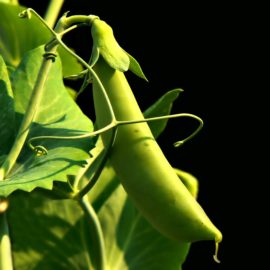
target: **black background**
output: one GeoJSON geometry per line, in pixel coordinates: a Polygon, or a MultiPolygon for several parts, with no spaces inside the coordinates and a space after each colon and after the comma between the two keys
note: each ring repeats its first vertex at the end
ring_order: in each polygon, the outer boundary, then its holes
{"type": "MultiPolygon", "coordinates": [[[[198,136],[178,150],[171,145],[176,141],[190,134],[196,126],[193,120],[171,120],[166,130],[159,139],[159,143],[173,166],[186,170],[194,174],[200,181],[199,201],[213,222],[224,233],[224,240],[220,247],[219,257],[223,264],[217,265],[212,259],[215,244],[211,242],[202,242],[193,244],[184,268],[193,270],[200,269],[233,269],[228,266],[233,262],[232,257],[239,256],[233,253],[233,247],[229,245],[230,233],[229,229],[234,214],[241,206],[233,201],[234,193],[233,189],[241,179],[243,166],[240,162],[243,148],[242,136],[239,131],[245,125],[244,111],[247,93],[242,95],[243,82],[241,72],[248,63],[246,56],[246,50],[241,40],[246,38],[246,33],[249,29],[249,18],[241,15],[245,13],[245,6],[237,7],[232,4],[222,4],[169,1],[154,1],[152,5],[143,1],[99,1],[67,0],[61,12],[70,11],[70,15],[81,14],[93,14],[97,15],[111,25],[119,44],[139,61],[150,83],[147,83],[131,74],[127,73],[131,86],[142,109],[146,108],[167,91],[179,87],[185,90],[174,105],[174,113],[187,112],[196,114],[204,120],[205,126],[198,136]]],[[[70,34],[66,40],[76,51],[80,55],[88,59],[91,52],[91,37],[88,29],[82,29],[70,34]]],[[[84,112],[93,118],[91,95],[88,90],[79,100],[84,112]]],[[[32,7],[42,15],[45,9],[45,1],[20,1],[21,3],[32,7]]],[[[237,239],[234,244],[240,245],[237,239]]]]}

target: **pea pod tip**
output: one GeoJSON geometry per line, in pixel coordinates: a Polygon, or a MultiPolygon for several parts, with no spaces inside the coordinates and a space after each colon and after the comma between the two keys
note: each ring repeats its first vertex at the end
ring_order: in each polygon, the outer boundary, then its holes
{"type": "Polygon", "coordinates": [[[222,262],[218,259],[218,255],[219,245],[222,240],[222,235],[221,238],[215,240],[215,252],[213,256],[214,261],[217,263],[221,263],[222,262]]]}

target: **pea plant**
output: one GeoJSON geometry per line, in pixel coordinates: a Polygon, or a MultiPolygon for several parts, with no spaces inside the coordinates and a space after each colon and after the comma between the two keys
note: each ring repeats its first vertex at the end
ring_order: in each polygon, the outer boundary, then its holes
{"type": "Polygon", "coordinates": [[[30,8],[22,7],[15,1],[1,1],[0,6],[0,217],[0,270],[23,269],[89,269],[104,270],[108,269],[155,270],[161,269],[180,270],[187,256],[192,242],[207,240],[213,240],[214,260],[219,263],[217,255],[222,236],[197,201],[198,185],[197,179],[189,173],[171,166],[157,143],[156,139],[164,130],[169,119],[181,117],[189,118],[198,122],[198,128],[188,137],[176,142],[174,146],[179,147],[194,137],[203,126],[203,122],[198,116],[188,113],[170,114],[174,102],[183,90],[175,89],[166,93],[145,111],[141,112],[124,73],[130,71],[143,80],[148,81],[138,62],[116,41],[112,28],[106,22],[106,18],[101,18],[97,15],[58,15],[63,1],[51,1],[44,18],[30,8]],[[91,59],[83,59],[63,42],[63,37],[72,31],[76,31],[80,27],[88,27],[92,40],[91,59]],[[86,116],[76,102],[79,95],[91,88],[96,118],[94,122],[86,116]],[[78,89],[69,88],[67,80],[80,82],[78,89]]]}

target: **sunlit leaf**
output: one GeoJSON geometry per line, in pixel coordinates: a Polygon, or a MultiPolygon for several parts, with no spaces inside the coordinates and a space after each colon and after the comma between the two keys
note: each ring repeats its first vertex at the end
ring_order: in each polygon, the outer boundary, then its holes
{"type": "Polygon", "coordinates": [[[159,233],[145,220],[134,206],[120,184],[117,189],[112,193],[108,200],[102,206],[98,212],[98,215],[104,232],[106,249],[109,268],[117,270],[125,269],[134,270],[140,269],[143,270],[157,270],[166,269],[171,270],[180,269],[181,265],[184,261],[189,249],[189,244],[172,241],[166,238],[159,233]]]}
{"type": "MultiPolygon", "coordinates": [[[[144,112],[144,117],[147,118],[169,115],[172,109],[173,103],[183,91],[182,89],[176,89],[169,91],[166,93],[161,97],[152,105],[144,112]]],[[[156,138],[163,132],[166,127],[168,120],[169,119],[163,119],[163,120],[148,122],[148,124],[152,132],[154,137],[156,138]]]]}
{"type": "Polygon", "coordinates": [[[147,81],[148,81],[148,80],[143,72],[143,71],[140,65],[136,59],[128,53],[126,52],[127,56],[128,55],[130,62],[129,66],[129,70],[139,77],[147,81]]]}
{"type": "MultiPolygon", "coordinates": [[[[14,5],[0,3],[0,53],[3,57],[6,63],[11,69],[17,67],[26,52],[48,42],[52,36],[48,29],[34,16],[31,16],[31,19],[23,19],[18,17],[18,15],[21,11],[26,9],[25,7],[14,5]]],[[[82,67],[75,58],[67,53],[67,52],[60,48],[60,53],[61,59],[63,63],[63,72],[64,76],[76,74],[82,71],[82,67]]]]}
{"type": "MultiPolygon", "coordinates": [[[[0,181],[0,196],[7,196],[12,192],[18,189],[30,191],[37,187],[42,187],[46,189],[51,189],[54,181],[66,182],[68,179],[68,175],[75,175],[81,167],[85,165],[85,161],[89,156],[89,152],[93,145],[90,138],[86,139],[66,140],[60,140],[52,139],[37,141],[37,143],[48,149],[48,155],[37,157],[26,145],[19,158],[16,166],[4,181],[0,181]]],[[[68,136],[88,133],[93,130],[92,122],[85,116],[67,92],[62,80],[61,67],[60,59],[57,59],[55,63],[53,64],[46,82],[44,88],[42,100],[37,112],[37,116],[31,127],[29,138],[37,136],[68,136]]],[[[16,113],[16,125],[18,129],[31,95],[42,59],[43,49],[44,48],[40,47],[28,53],[27,53],[19,67],[12,76],[12,84],[14,92],[14,101],[16,113]]]]}

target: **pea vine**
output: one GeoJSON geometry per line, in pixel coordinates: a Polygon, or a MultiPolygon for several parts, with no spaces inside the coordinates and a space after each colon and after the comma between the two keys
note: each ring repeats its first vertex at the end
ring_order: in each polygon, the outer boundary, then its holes
{"type": "MultiPolygon", "coordinates": [[[[27,258],[27,252],[21,251],[18,235],[15,204],[21,203],[26,210],[33,211],[33,221],[37,215],[35,201],[39,190],[47,191],[40,198],[46,202],[52,196],[57,199],[57,203],[49,201],[52,210],[41,209],[47,219],[49,210],[55,218],[58,213],[53,209],[66,209],[68,216],[59,218],[67,223],[72,235],[80,235],[83,248],[78,253],[79,258],[82,254],[88,259],[78,261],[75,257],[62,266],[50,253],[48,260],[43,262],[39,257],[33,258],[36,266],[40,265],[40,269],[54,268],[67,269],[73,264],[82,264],[80,269],[133,269],[155,269],[147,264],[141,268],[131,267],[128,260],[126,267],[123,258],[127,252],[127,246],[130,240],[125,240],[119,251],[117,245],[117,237],[124,237],[116,226],[124,224],[121,215],[131,216],[132,220],[141,224],[142,231],[147,230],[163,243],[167,244],[172,251],[167,258],[168,269],[179,269],[188,254],[191,240],[175,243],[152,227],[151,222],[133,204],[119,182],[117,174],[111,164],[112,152],[121,128],[147,122],[156,138],[163,131],[169,119],[184,117],[196,120],[199,124],[196,130],[187,137],[174,143],[175,148],[181,146],[196,136],[203,126],[203,120],[194,114],[186,113],[170,114],[173,101],[180,95],[181,89],[176,89],[167,93],[148,110],[141,119],[123,120],[118,119],[105,86],[94,68],[101,58],[106,60],[110,70],[114,69],[120,72],[130,70],[138,76],[147,80],[138,62],[119,46],[110,32],[103,37],[100,33],[103,21],[96,15],[78,15],[68,16],[67,12],[59,19],[54,27],[59,12],[64,1],[51,1],[44,19],[31,8],[20,10],[19,19],[30,22],[34,20],[50,38],[34,47],[24,57],[20,65],[16,67],[9,65],[7,57],[3,57],[0,67],[1,80],[5,82],[4,86],[0,85],[0,99],[13,101],[2,107],[3,112],[8,112],[12,103],[12,115],[16,135],[7,150],[0,148],[0,270],[7,270],[25,268],[32,269],[27,258]],[[71,99],[63,84],[63,78],[54,78],[55,71],[60,69],[60,59],[65,60],[75,59],[82,69],[77,73],[69,75],[65,78],[83,79],[82,85],[75,95],[77,96],[83,92],[88,84],[94,81],[101,91],[110,120],[105,126],[93,129],[91,121],[83,116],[75,101],[71,99]],[[83,59],[63,42],[63,36],[83,26],[92,29],[93,47],[91,58],[88,62],[83,59]],[[59,99],[64,96],[67,103],[72,107],[70,113],[61,112],[58,118],[53,119],[54,109],[48,105],[50,82],[56,82],[60,85],[59,99]],[[41,63],[38,72],[31,77],[31,84],[25,79],[30,73],[24,77],[38,59],[41,63]],[[23,105],[23,98],[17,89],[21,87],[20,82],[24,83],[30,89],[27,93],[27,104],[23,105]],[[114,239],[108,225],[111,217],[108,212],[110,208],[116,221],[114,239]],[[51,111],[53,121],[41,117],[46,110],[51,111]],[[82,122],[72,129],[77,115],[82,117],[82,122]],[[109,142],[105,145],[101,138],[105,134],[110,134],[109,142]],[[117,206],[115,196],[121,198],[121,206],[117,206]],[[30,195],[21,194],[20,190],[27,191],[30,195]],[[9,226],[15,219],[14,226],[10,231],[9,226]],[[67,208],[65,203],[66,199],[71,205],[67,208]],[[29,206],[25,205],[29,195],[29,206]],[[15,126],[16,121],[20,123],[17,129],[15,126]],[[57,164],[61,164],[61,168],[57,169],[57,164]],[[95,251],[91,246],[94,242],[95,251]],[[15,249],[11,246],[14,241],[15,249]]],[[[183,182],[185,196],[192,198],[197,194],[197,180],[190,174],[177,170],[177,174],[183,182]],[[195,190],[195,194],[191,195],[188,191],[195,190]]],[[[212,240],[216,241],[215,261],[219,262],[217,256],[218,244],[223,237],[214,229],[212,240]]],[[[18,7],[0,3],[2,10],[12,13],[18,7]]],[[[60,240],[65,243],[65,234],[56,232],[60,240]]],[[[6,134],[0,132],[0,138],[6,134]]],[[[0,49],[0,56],[5,55],[0,49]]],[[[130,231],[130,238],[134,232],[130,231]]],[[[208,220],[204,219],[206,225],[208,220]]]]}

